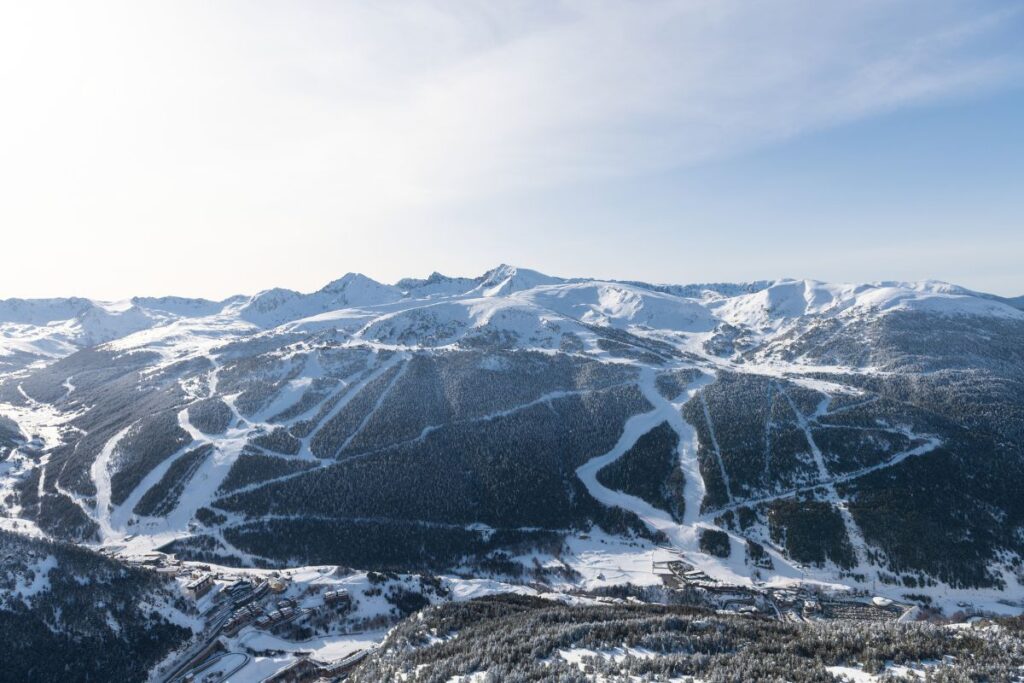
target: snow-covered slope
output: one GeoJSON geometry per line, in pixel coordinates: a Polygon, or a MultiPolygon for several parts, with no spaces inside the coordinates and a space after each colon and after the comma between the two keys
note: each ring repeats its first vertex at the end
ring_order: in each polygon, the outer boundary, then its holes
{"type": "Polygon", "coordinates": [[[436,271],[426,278],[404,278],[394,285],[413,299],[449,296],[465,293],[478,285],[483,281],[483,277],[472,278],[464,277],[448,277],[436,271]]]}
{"type": "Polygon", "coordinates": [[[866,284],[834,284],[808,280],[779,280],[758,292],[720,299],[709,304],[716,315],[730,324],[759,328],[773,327],[804,317],[841,317],[876,316],[895,311],[924,312],[947,316],[975,316],[1024,320],[1023,312],[1008,304],[950,284],[935,281],[913,282],[881,282],[866,284]]]}
{"type": "Polygon", "coordinates": [[[551,285],[566,282],[562,279],[545,275],[536,271],[503,264],[486,273],[476,291],[488,297],[502,296],[544,285],[551,285]]]}
{"type": "Polygon", "coordinates": [[[305,294],[285,289],[272,289],[259,293],[237,308],[237,315],[242,319],[264,327],[273,327],[291,321],[312,316],[326,311],[384,304],[402,298],[402,293],[399,289],[378,283],[360,274],[350,273],[330,283],[317,292],[305,294]]]}
{"type": "Polygon", "coordinates": [[[833,319],[845,322],[875,318],[894,312],[926,313],[948,317],[977,317],[1015,321],[1024,319],[1024,311],[1012,301],[936,281],[836,284],[805,280],[728,285],[656,285],[553,277],[528,269],[501,265],[476,278],[449,277],[436,273],[425,279],[404,279],[393,285],[381,284],[359,273],[350,273],[309,294],[279,288],[219,301],[173,297],[137,297],[125,302],[100,302],[79,298],[34,300],[16,299],[0,300],[0,368],[10,370],[63,357],[77,350],[153,329],[153,340],[176,336],[187,346],[189,325],[207,331],[218,327],[233,335],[257,328],[268,330],[284,325],[296,332],[336,330],[375,342],[436,345],[456,342],[465,336],[500,335],[523,346],[557,347],[564,333],[592,325],[644,332],[705,334],[722,324],[760,336],[778,334],[814,320],[833,319]]]}
{"type": "Polygon", "coordinates": [[[4,644],[4,680],[16,681],[101,680],[145,680],[149,669],[162,657],[193,635],[189,626],[197,621],[183,613],[179,593],[152,573],[125,566],[106,557],[84,549],[0,530],[0,592],[4,598],[0,608],[0,635],[4,644]]]}
{"type": "Polygon", "coordinates": [[[163,325],[184,318],[205,316],[220,310],[223,304],[201,300],[168,297],[161,299],[140,298],[119,302],[101,302],[78,298],[35,300],[14,299],[0,300],[0,368],[15,369],[35,362],[51,360],[65,356],[79,349],[118,339],[138,331],[163,325]]]}
{"type": "Polygon", "coordinates": [[[698,301],[646,290],[642,288],[617,283],[586,281],[579,283],[540,287],[526,297],[535,304],[589,324],[626,328],[634,326],[671,332],[708,332],[718,323],[710,311],[698,301]]]}
{"type": "Polygon", "coordinates": [[[1024,544],[1010,529],[1024,517],[1016,487],[1024,484],[1024,311],[999,298],[939,282],[835,284],[804,280],[727,284],[670,285],[554,277],[504,264],[477,277],[432,276],[388,285],[351,273],[310,294],[277,288],[221,301],[139,298],[115,304],[76,299],[0,302],[0,416],[8,417],[0,484],[4,513],[47,534],[86,543],[138,542],[247,564],[320,561],[360,566],[495,565],[505,552],[529,569],[537,554],[515,552],[564,538],[581,581],[606,586],[605,571],[583,571],[622,543],[640,543],[617,575],[634,582],[659,581],[648,569],[655,553],[674,551],[713,580],[732,581],[885,581],[903,571],[923,591],[1008,582],[1024,544]],[[706,551],[704,534],[712,533],[732,553],[724,559],[706,551]],[[948,550],[965,537],[974,544],[953,563],[948,550]],[[575,534],[602,534],[607,547],[596,549],[575,534]],[[907,543],[928,535],[927,552],[909,553],[907,543]],[[636,480],[609,484],[606,466],[636,480]],[[905,526],[887,525],[884,514],[906,517],[905,526]],[[401,539],[367,547],[363,537],[401,539]],[[756,562],[745,554],[764,546],[756,562]]]}

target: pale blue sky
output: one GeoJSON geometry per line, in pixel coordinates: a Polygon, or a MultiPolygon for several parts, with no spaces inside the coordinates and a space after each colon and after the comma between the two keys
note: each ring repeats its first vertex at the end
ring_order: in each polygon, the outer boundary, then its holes
{"type": "Polygon", "coordinates": [[[505,261],[561,275],[682,282],[804,277],[828,280],[940,279],[1006,295],[1024,295],[1024,4],[986,1],[922,0],[823,3],[809,0],[569,0],[372,2],[108,1],[92,3],[45,1],[0,5],[0,78],[6,97],[0,112],[0,223],[6,259],[0,274],[0,297],[74,295],[108,298],[169,293],[215,297],[280,285],[307,291],[353,269],[384,281],[440,271],[470,276],[505,261]]]}
{"type": "MultiPolygon", "coordinates": [[[[568,191],[541,193],[530,202],[510,202],[496,211],[493,206],[479,207],[456,219],[458,223],[491,222],[511,259],[526,259],[541,269],[557,270],[568,252],[578,252],[573,258],[592,264],[586,272],[597,276],[679,282],[730,281],[792,277],[842,281],[939,279],[1005,295],[1024,295],[1024,88],[915,107],[817,132],[737,156],[672,171],[568,191]],[[535,241],[551,242],[555,248],[533,254],[535,241]],[[530,226],[525,237],[513,233],[516,225],[530,226]]],[[[489,244],[482,243],[482,262],[487,261],[489,244]]]]}

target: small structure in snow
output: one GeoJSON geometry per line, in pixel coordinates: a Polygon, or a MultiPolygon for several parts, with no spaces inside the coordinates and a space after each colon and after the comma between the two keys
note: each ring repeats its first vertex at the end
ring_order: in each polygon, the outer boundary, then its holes
{"type": "Polygon", "coordinates": [[[206,594],[213,586],[213,580],[212,576],[208,574],[205,574],[189,582],[186,586],[186,590],[196,599],[206,594]]]}
{"type": "Polygon", "coordinates": [[[324,596],[324,602],[328,605],[333,605],[338,604],[347,605],[351,605],[351,599],[348,591],[341,589],[328,591],[324,596]]]}

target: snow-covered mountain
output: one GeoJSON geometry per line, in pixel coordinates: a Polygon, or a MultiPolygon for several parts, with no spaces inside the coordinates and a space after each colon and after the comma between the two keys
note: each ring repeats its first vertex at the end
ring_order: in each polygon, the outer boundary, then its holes
{"type": "Polygon", "coordinates": [[[562,336],[551,331],[553,325],[568,331],[592,324],[664,334],[707,332],[722,324],[755,334],[776,334],[811,321],[870,319],[891,312],[921,312],[948,317],[969,316],[1010,320],[1024,319],[1019,301],[978,293],[941,282],[884,282],[857,284],[834,284],[805,280],[787,280],[729,285],[660,285],[551,277],[532,270],[501,265],[476,278],[454,278],[435,273],[423,280],[405,279],[393,285],[381,284],[359,273],[350,273],[309,294],[278,288],[219,301],[176,297],[136,298],[120,302],[102,302],[79,298],[34,300],[16,299],[0,300],[0,366],[7,370],[48,362],[85,348],[128,337],[134,333],[173,326],[228,327],[233,333],[266,331],[285,325],[296,331],[337,329],[374,342],[403,337],[419,343],[451,342],[466,335],[499,334],[528,340],[520,346],[556,344],[562,336]]]}
{"type": "Polygon", "coordinates": [[[615,581],[589,569],[589,537],[621,549],[618,564],[668,548],[714,580],[733,583],[819,581],[946,596],[970,589],[987,600],[1022,593],[1024,449],[1024,311],[1013,301],[938,282],[837,284],[800,280],[730,284],[657,284],[554,277],[504,264],[478,277],[429,276],[388,285],[351,273],[310,294],[277,288],[221,301],[143,297],[116,304],[78,299],[0,301],[0,500],[5,514],[54,537],[92,545],[132,544],[170,549],[183,556],[250,565],[333,563],[370,568],[452,568],[510,576],[557,557],[591,585],[615,581]]]}

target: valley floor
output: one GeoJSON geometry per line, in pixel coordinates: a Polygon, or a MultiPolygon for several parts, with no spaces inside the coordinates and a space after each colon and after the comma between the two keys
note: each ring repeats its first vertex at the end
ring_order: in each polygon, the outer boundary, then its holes
{"type": "MultiPolygon", "coordinates": [[[[867,624],[913,624],[923,616],[918,608],[836,585],[777,582],[772,585],[726,584],[695,570],[677,550],[642,545],[599,533],[569,540],[570,555],[550,562],[569,562],[580,578],[560,585],[522,585],[494,580],[356,571],[330,566],[283,569],[245,569],[176,560],[173,556],[124,546],[106,548],[105,553],[174,578],[188,595],[194,595],[196,581],[207,581],[210,587],[194,598],[197,637],[154,669],[152,680],[178,683],[188,674],[230,673],[230,681],[312,680],[324,673],[354,671],[388,643],[394,629],[404,624],[403,618],[426,607],[516,595],[554,605],[595,608],[684,603],[717,615],[809,628],[860,628],[867,624]],[[294,610],[290,616],[263,623],[283,605],[294,610]],[[345,596],[342,608],[328,603],[337,593],[345,596]]],[[[618,666],[628,661],[656,659],[664,654],[649,648],[606,648],[566,647],[557,651],[557,658],[587,673],[597,659],[618,666]]],[[[937,663],[926,659],[911,666],[882,661],[882,673],[909,679],[937,663]]],[[[878,673],[865,673],[863,665],[828,666],[829,673],[856,681],[879,681],[878,673]]],[[[587,674],[582,680],[620,680],[614,677],[587,674]]],[[[477,676],[458,680],[491,680],[477,676]]],[[[674,677],[655,680],[688,680],[674,677]]],[[[990,623],[976,616],[978,624],[990,623]]]]}

